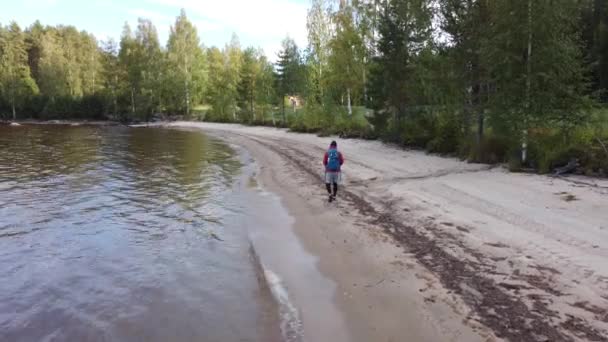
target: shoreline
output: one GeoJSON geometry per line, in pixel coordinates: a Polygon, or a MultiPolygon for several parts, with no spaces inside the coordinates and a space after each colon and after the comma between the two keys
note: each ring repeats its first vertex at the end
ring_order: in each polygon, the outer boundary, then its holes
{"type": "Polygon", "coordinates": [[[38,125],[48,125],[71,126],[128,126],[118,121],[104,120],[32,120],[26,119],[28,120],[14,120],[0,121],[0,125],[7,126],[38,125]]]}
{"type": "MultiPolygon", "coordinates": [[[[293,229],[307,251],[318,257],[318,270],[337,284],[334,297],[354,341],[389,340],[438,341],[488,341],[515,340],[538,341],[605,341],[608,330],[607,314],[608,294],[608,234],[605,225],[608,215],[596,209],[607,206],[608,182],[596,178],[592,184],[581,184],[575,179],[559,179],[533,175],[518,174],[411,151],[399,150],[377,142],[343,140],[342,150],[346,155],[345,181],[337,204],[327,205],[320,181],[319,160],[329,139],[268,128],[203,123],[177,122],[162,126],[199,129],[247,149],[261,166],[260,181],[264,187],[277,194],[295,221],[293,229]]],[[[305,333],[315,329],[314,311],[303,310],[305,333]]]]}
{"type": "MultiPolygon", "coordinates": [[[[245,149],[260,167],[256,178],[262,188],[276,194],[293,219],[292,231],[306,251],[317,258],[316,267],[318,271],[336,285],[332,296],[321,295],[327,290],[319,287],[319,282],[290,270],[285,263],[298,262],[285,253],[277,266],[285,271],[280,275],[285,280],[296,305],[301,314],[304,327],[304,341],[399,341],[403,340],[422,341],[498,341],[488,329],[472,320],[463,323],[464,314],[471,313],[459,299],[432,285],[437,281],[429,271],[411,261],[411,257],[404,254],[402,249],[379,232],[361,230],[361,215],[350,218],[342,212],[348,208],[338,203],[335,211],[328,207],[325,196],[316,196],[317,189],[310,186],[308,176],[288,165],[281,166],[286,160],[264,145],[242,136],[214,130],[203,130],[208,134],[245,149]],[[339,311],[328,315],[333,309],[320,309],[328,304],[319,300],[325,296],[339,311]],[[428,296],[443,297],[442,301],[430,301],[428,296]],[[342,320],[347,325],[342,327],[342,320]]],[[[172,127],[192,129],[197,128],[176,125],[172,127]]]]}
{"type": "Polygon", "coordinates": [[[405,150],[378,142],[353,139],[337,140],[346,160],[338,202],[327,204],[320,160],[332,137],[321,138],[311,134],[291,133],[284,129],[194,122],[175,122],[144,125],[202,131],[248,153],[251,162],[257,165],[253,182],[261,185],[266,200],[257,202],[258,196],[243,199],[266,210],[249,213],[259,216],[281,206],[266,223],[260,254],[284,284],[302,319],[306,341],[500,341],[608,341],[608,211],[608,180],[573,176],[566,178],[514,173],[480,164],[468,164],[456,159],[405,150]]]}

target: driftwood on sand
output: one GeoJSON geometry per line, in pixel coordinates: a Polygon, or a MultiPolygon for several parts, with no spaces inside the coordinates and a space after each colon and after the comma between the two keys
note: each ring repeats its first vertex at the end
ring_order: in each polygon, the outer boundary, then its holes
{"type": "Polygon", "coordinates": [[[580,165],[578,159],[571,159],[566,166],[559,167],[554,170],[554,175],[557,176],[574,172],[580,165]]]}
{"type": "Polygon", "coordinates": [[[600,144],[605,152],[608,158],[608,150],[606,146],[601,139],[596,137],[597,140],[600,144]]]}

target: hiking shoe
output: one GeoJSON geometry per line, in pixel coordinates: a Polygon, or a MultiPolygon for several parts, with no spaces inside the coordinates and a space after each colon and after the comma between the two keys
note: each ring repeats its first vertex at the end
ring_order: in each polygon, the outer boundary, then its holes
{"type": "Polygon", "coordinates": [[[331,195],[329,195],[329,197],[328,202],[331,203],[334,199],[335,198],[331,195]]]}

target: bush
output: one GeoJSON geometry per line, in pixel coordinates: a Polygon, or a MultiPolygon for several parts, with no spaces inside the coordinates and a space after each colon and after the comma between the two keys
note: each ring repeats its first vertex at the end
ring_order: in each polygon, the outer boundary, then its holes
{"type": "Polygon", "coordinates": [[[422,148],[426,148],[431,140],[436,137],[437,120],[434,115],[424,112],[420,113],[414,113],[405,118],[401,119],[399,140],[398,143],[411,147],[422,148]]]}
{"type": "Polygon", "coordinates": [[[443,154],[452,154],[457,152],[461,143],[460,134],[460,126],[457,119],[454,115],[446,114],[439,114],[435,133],[435,137],[428,142],[426,148],[428,152],[443,154]]]}
{"type": "MultiPolygon", "coordinates": [[[[593,128],[587,127],[582,127],[569,131],[562,131],[556,129],[537,131],[530,137],[530,164],[541,173],[547,173],[551,172],[556,168],[568,164],[571,160],[576,159],[580,165],[579,172],[591,175],[599,175],[604,174],[608,169],[608,157],[597,139],[596,133],[593,128]]],[[[608,136],[603,139],[607,140],[608,136]]]]}
{"type": "Polygon", "coordinates": [[[471,162],[490,164],[502,163],[510,160],[509,156],[512,155],[510,146],[512,146],[507,138],[487,133],[478,145],[476,136],[471,136],[462,144],[459,153],[459,155],[471,162]]]}

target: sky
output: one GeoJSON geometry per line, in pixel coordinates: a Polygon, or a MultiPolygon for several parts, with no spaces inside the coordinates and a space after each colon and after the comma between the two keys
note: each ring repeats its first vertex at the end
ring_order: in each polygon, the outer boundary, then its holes
{"type": "Polygon", "coordinates": [[[197,28],[202,43],[206,46],[215,46],[222,47],[229,42],[234,32],[238,36],[242,47],[252,46],[262,48],[271,60],[276,60],[282,39],[289,35],[302,48],[306,46],[306,17],[309,0],[105,0],[0,0],[0,24],[5,25],[12,21],[17,22],[23,29],[39,19],[43,25],[70,25],[93,34],[100,40],[113,38],[118,42],[124,23],[128,22],[134,31],[139,17],[150,19],[157,28],[161,44],[166,45],[171,26],[183,7],[187,15],[197,28]]]}

